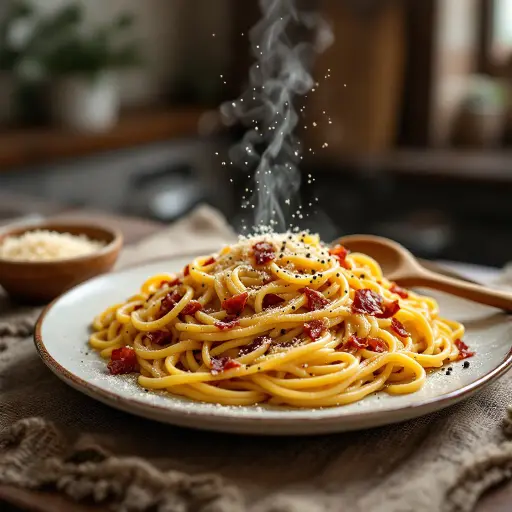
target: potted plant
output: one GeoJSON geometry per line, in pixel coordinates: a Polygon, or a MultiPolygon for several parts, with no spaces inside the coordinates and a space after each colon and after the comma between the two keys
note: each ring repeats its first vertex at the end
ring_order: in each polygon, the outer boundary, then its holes
{"type": "Polygon", "coordinates": [[[61,29],[58,41],[50,46],[44,58],[44,64],[47,71],[52,78],[51,95],[52,112],[55,120],[64,127],[79,131],[98,132],[109,130],[118,120],[120,98],[117,76],[118,69],[139,65],[140,61],[136,43],[127,40],[128,33],[133,24],[133,17],[127,14],[121,14],[110,23],[94,28],[84,27],[82,10],[80,4],[75,4],[75,9],[78,15],[66,27],[61,29]]]}
{"type": "Polygon", "coordinates": [[[80,19],[80,11],[77,6],[72,4],[50,13],[42,13],[35,4],[26,0],[14,0],[0,6],[6,9],[0,11],[0,122],[11,120],[15,110],[18,117],[31,125],[47,119],[46,105],[47,99],[43,98],[48,77],[46,66],[46,59],[61,44],[70,39],[80,19]]]}
{"type": "Polygon", "coordinates": [[[22,0],[7,4],[6,10],[0,13],[0,109],[0,125],[8,123],[12,120],[15,109],[15,98],[17,69],[25,53],[28,40],[30,37],[30,18],[32,14],[32,9],[30,5],[22,0]]]}

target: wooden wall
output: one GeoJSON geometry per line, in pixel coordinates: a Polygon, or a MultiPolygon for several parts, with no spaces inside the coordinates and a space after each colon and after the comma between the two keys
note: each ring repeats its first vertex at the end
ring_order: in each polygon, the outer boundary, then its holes
{"type": "Polygon", "coordinates": [[[395,144],[400,110],[402,103],[405,44],[404,0],[377,0],[360,3],[353,1],[324,0],[319,3],[322,14],[331,22],[335,36],[334,44],[318,58],[313,74],[320,84],[316,92],[309,95],[307,104],[308,120],[318,122],[316,129],[310,126],[302,133],[307,147],[313,146],[319,149],[326,141],[329,145],[322,150],[322,155],[329,157],[342,153],[372,153],[385,151],[395,144]],[[332,124],[328,124],[327,117],[331,118],[332,124]]]}

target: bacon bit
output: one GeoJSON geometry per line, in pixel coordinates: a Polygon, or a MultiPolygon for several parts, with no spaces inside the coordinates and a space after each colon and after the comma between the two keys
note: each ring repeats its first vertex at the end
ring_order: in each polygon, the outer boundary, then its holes
{"type": "Polygon", "coordinates": [[[184,268],[184,276],[188,276],[190,273],[190,265],[186,265],[184,268]]]}
{"type": "Polygon", "coordinates": [[[378,318],[390,318],[394,316],[400,309],[400,306],[398,301],[385,301],[383,304],[383,313],[380,315],[374,315],[378,318]]]}
{"type": "Polygon", "coordinates": [[[399,320],[395,318],[392,318],[391,323],[391,330],[397,334],[399,336],[403,338],[406,338],[410,336],[410,334],[399,320]]]}
{"type": "Polygon", "coordinates": [[[407,290],[399,286],[395,283],[393,283],[389,290],[393,293],[397,294],[398,295],[402,298],[405,299],[409,297],[407,290]]]}
{"type": "Polygon", "coordinates": [[[382,353],[387,351],[387,346],[385,342],[382,340],[383,339],[370,337],[369,339],[368,337],[368,347],[371,351],[379,353],[382,353]]]}
{"type": "Polygon", "coordinates": [[[239,316],[242,312],[247,302],[248,296],[248,292],[244,292],[233,296],[227,299],[223,300],[222,304],[222,308],[227,311],[229,315],[234,315],[239,316]]]}
{"type": "Polygon", "coordinates": [[[161,330],[159,331],[149,332],[145,335],[151,342],[156,344],[159,345],[164,345],[172,342],[172,336],[170,332],[161,330]]]}
{"type": "Polygon", "coordinates": [[[180,278],[175,278],[175,279],[171,281],[167,280],[162,281],[160,284],[160,288],[162,288],[166,283],[169,287],[173,287],[182,283],[180,278]]]}
{"type": "Polygon", "coordinates": [[[161,316],[163,316],[172,310],[176,305],[182,298],[181,294],[175,291],[169,293],[162,299],[160,307],[160,312],[161,316]]]}
{"type": "Polygon", "coordinates": [[[299,289],[299,292],[306,294],[307,304],[307,308],[311,311],[322,309],[329,304],[330,301],[327,299],[320,293],[308,287],[299,289]]]}
{"type": "Polygon", "coordinates": [[[325,331],[326,327],[324,320],[315,319],[308,322],[304,324],[304,331],[313,341],[319,338],[321,334],[325,331]]]}
{"type": "Polygon", "coordinates": [[[373,315],[376,313],[382,312],[382,297],[375,292],[369,289],[361,289],[355,291],[352,307],[351,306],[352,313],[367,314],[373,315]]]}
{"type": "Polygon", "coordinates": [[[227,357],[212,358],[212,362],[211,375],[217,375],[222,372],[230,369],[237,368],[241,366],[241,364],[231,358],[226,356],[227,357]]]}
{"type": "Polygon", "coordinates": [[[137,360],[135,351],[130,347],[121,347],[123,348],[114,349],[111,354],[111,359],[108,364],[107,367],[111,375],[127,374],[136,371],[137,367],[137,360]]]}
{"type": "Polygon", "coordinates": [[[458,339],[454,341],[459,351],[459,354],[457,360],[461,360],[469,358],[475,355],[475,352],[469,350],[469,346],[466,343],[459,339],[458,339]]]}
{"type": "Polygon", "coordinates": [[[273,245],[269,242],[261,241],[254,244],[253,249],[256,265],[264,265],[275,259],[275,249],[273,245]]]}
{"type": "Polygon", "coordinates": [[[273,293],[271,293],[264,296],[262,307],[263,305],[263,309],[267,309],[268,308],[282,303],[286,301],[285,300],[277,295],[273,293]]]}
{"type": "Polygon", "coordinates": [[[227,316],[224,321],[218,321],[214,322],[214,324],[219,330],[223,331],[231,329],[235,327],[239,326],[240,322],[236,317],[231,316],[227,316]]]}
{"type": "Polygon", "coordinates": [[[357,337],[356,335],[352,335],[343,346],[342,349],[344,351],[348,351],[352,349],[368,349],[374,352],[382,353],[387,351],[387,346],[384,341],[380,338],[370,337],[357,337]]]}
{"type": "Polygon", "coordinates": [[[268,336],[261,336],[256,338],[248,345],[243,346],[239,350],[239,356],[243,356],[251,353],[258,349],[264,345],[270,345],[272,339],[268,336]]]}
{"type": "Polygon", "coordinates": [[[214,257],[210,257],[209,259],[205,261],[202,265],[205,266],[210,265],[216,262],[216,259],[214,257]]]}
{"type": "Polygon", "coordinates": [[[181,312],[182,315],[192,315],[196,313],[197,312],[202,310],[202,306],[200,302],[195,300],[191,300],[184,308],[181,312]]]}
{"type": "Polygon", "coordinates": [[[349,264],[346,260],[346,256],[348,255],[349,251],[343,246],[338,244],[333,248],[329,249],[329,254],[335,257],[338,261],[340,265],[341,266],[347,269],[351,268],[349,264]]]}
{"type": "Polygon", "coordinates": [[[330,249],[329,250],[329,254],[334,256],[339,259],[341,258],[343,260],[345,259],[349,252],[345,247],[339,244],[336,245],[336,246],[330,249]]]}
{"type": "Polygon", "coordinates": [[[351,310],[355,314],[366,314],[374,316],[377,318],[391,318],[400,308],[398,301],[386,301],[377,293],[369,289],[360,289],[355,292],[354,298],[351,310]]]}
{"type": "Polygon", "coordinates": [[[352,335],[347,341],[346,343],[342,344],[341,345],[341,349],[344,351],[349,351],[353,349],[357,350],[359,349],[363,349],[367,347],[367,345],[365,342],[366,338],[363,338],[352,335]]]}

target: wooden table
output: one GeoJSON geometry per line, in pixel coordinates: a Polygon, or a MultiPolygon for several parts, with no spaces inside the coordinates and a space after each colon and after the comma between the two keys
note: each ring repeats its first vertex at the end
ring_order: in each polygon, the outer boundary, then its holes
{"type": "MultiPolygon", "coordinates": [[[[71,210],[63,206],[39,203],[34,208],[34,202],[20,201],[20,198],[10,198],[4,194],[0,194],[0,204],[4,205],[10,200],[19,205],[24,203],[29,208],[19,212],[23,214],[39,211],[61,220],[75,220],[86,219],[90,221],[96,221],[118,227],[124,234],[126,243],[133,243],[158,231],[163,226],[159,223],[136,218],[117,216],[94,211],[82,210],[71,210]]],[[[75,504],[55,493],[28,491],[8,486],[0,486],[0,510],[5,512],[24,511],[47,512],[89,512],[101,510],[103,508],[75,504]]],[[[512,481],[487,493],[482,499],[476,508],[476,512],[510,512],[512,508],[512,481]]]]}

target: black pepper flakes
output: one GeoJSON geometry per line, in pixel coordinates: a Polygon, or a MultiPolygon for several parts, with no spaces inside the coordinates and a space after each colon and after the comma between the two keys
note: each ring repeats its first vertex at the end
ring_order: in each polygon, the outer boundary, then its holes
{"type": "Polygon", "coordinates": [[[309,253],[307,253],[306,256],[306,258],[310,258],[311,254],[309,253]]]}
{"type": "Polygon", "coordinates": [[[281,335],[285,335],[286,334],[286,330],[285,329],[281,329],[281,332],[280,330],[281,335]]]}
{"type": "Polygon", "coordinates": [[[337,272],[336,277],[340,277],[340,274],[338,273],[337,272]]]}
{"type": "Polygon", "coordinates": [[[463,368],[467,369],[468,367],[469,369],[470,363],[469,361],[465,361],[463,364],[463,368]]]}
{"type": "Polygon", "coordinates": [[[294,310],[297,308],[294,306],[292,306],[291,309],[294,310]]]}

